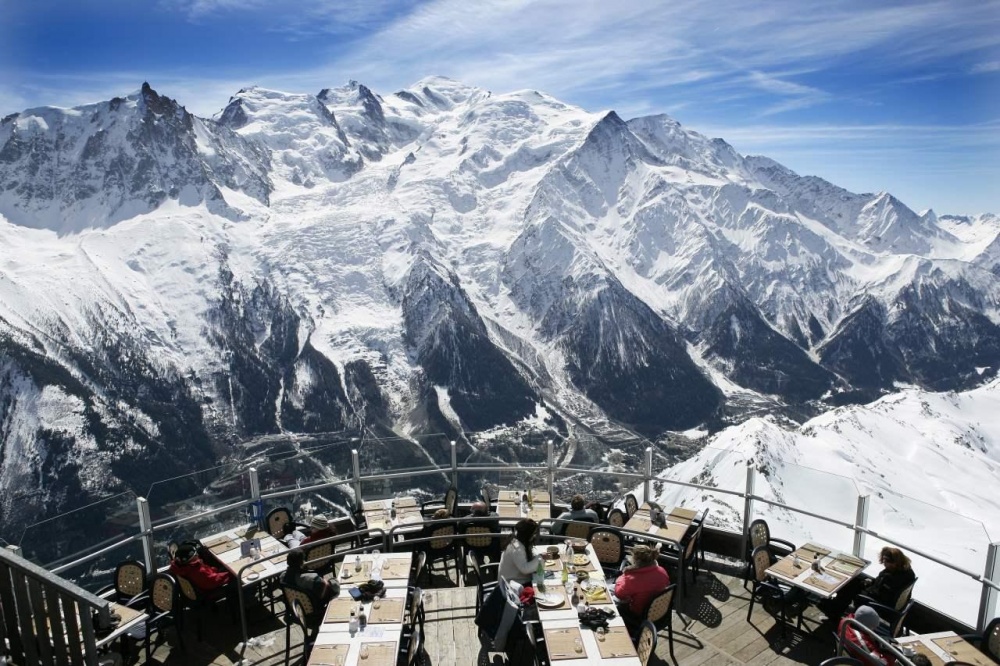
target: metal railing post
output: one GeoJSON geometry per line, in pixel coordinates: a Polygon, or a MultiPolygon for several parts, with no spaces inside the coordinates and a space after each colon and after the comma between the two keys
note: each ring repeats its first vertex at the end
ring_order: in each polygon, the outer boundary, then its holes
{"type": "Polygon", "coordinates": [[[554,470],[555,466],[554,451],[554,443],[552,439],[548,439],[547,444],[548,476],[547,488],[550,498],[550,502],[554,500],[554,470]]]}
{"type": "Polygon", "coordinates": [[[651,495],[651,489],[653,474],[653,464],[652,460],[653,452],[652,446],[645,449],[645,470],[644,474],[645,478],[644,483],[644,501],[650,501],[651,495]]]}
{"type": "Polygon", "coordinates": [[[140,531],[143,547],[144,560],[147,572],[156,572],[155,549],[150,511],[148,501],[142,497],[137,497],[137,503],[139,518],[140,531]]]}
{"type": "Polygon", "coordinates": [[[263,529],[264,525],[263,505],[257,469],[254,467],[249,468],[249,477],[252,500],[251,507],[251,515],[253,523],[259,528],[263,529]]]}
{"type": "Polygon", "coordinates": [[[457,489],[458,485],[457,451],[457,445],[455,440],[450,440],[451,458],[451,485],[457,489]]]}
{"type": "Polygon", "coordinates": [[[1000,594],[997,589],[985,583],[989,581],[1000,586],[1000,542],[993,542],[988,547],[985,569],[984,570],[981,600],[977,620],[977,632],[983,632],[988,624],[997,614],[997,605],[1000,594]]]}
{"type": "Polygon", "coordinates": [[[351,453],[352,457],[353,473],[353,484],[357,509],[360,511],[362,507],[362,492],[360,474],[360,464],[359,453],[357,449],[352,449],[351,453]]]}
{"type": "Polygon", "coordinates": [[[868,519],[870,502],[870,495],[859,495],[857,501],[857,505],[853,551],[854,556],[859,558],[863,557],[866,544],[866,531],[868,519]]]}
{"type": "Polygon", "coordinates": [[[753,499],[755,491],[755,471],[753,459],[747,461],[743,525],[743,529],[741,537],[741,548],[742,552],[746,553],[748,544],[749,532],[749,527],[752,520],[753,512],[753,499]]]}
{"type": "Polygon", "coordinates": [[[19,557],[23,557],[22,550],[20,546],[11,544],[6,546],[5,549],[15,555],[19,557]]]}

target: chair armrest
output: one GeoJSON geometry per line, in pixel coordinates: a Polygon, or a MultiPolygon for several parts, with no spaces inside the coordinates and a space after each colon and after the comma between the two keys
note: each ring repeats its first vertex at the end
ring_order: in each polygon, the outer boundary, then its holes
{"type": "Polygon", "coordinates": [[[776,538],[772,537],[769,542],[769,545],[778,545],[789,550],[787,551],[790,553],[796,550],[797,548],[794,544],[786,540],[776,538]]]}
{"type": "Polygon", "coordinates": [[[137,604],[141,604],[142,607],[146,607],[149,596],[148,590],[139,593],[122,604],[123,605],[130,608],[138,608],[137,604]]]}
{"type": "Polygon", "coordinates": [[[437,509],[438,508],[445,508],[444,499],[434,499],[436,500],[431,500],[421,503],[420,510],[422,515],[425,516],[434,512],[429,509],[431,508],[437,509]]]}
{"type": "Polygon", "coordinates": [[[107,594],[108,595],[116,590],[114,585],[108,585],[98,590],[95,594],[96,596],[104,598],[107,594]]]}

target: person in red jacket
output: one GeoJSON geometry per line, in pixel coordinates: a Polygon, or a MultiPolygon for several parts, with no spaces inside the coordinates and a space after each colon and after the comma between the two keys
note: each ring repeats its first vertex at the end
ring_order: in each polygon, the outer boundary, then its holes
{"type": "Polygon", "coordinates": [[[881,619],[877,612],[869,606],[862,604],[855,612],[844,617],[840,622],[838,628],[838,636],[844,636],[847,642],[845,649],[848,655],[852,656],[867,664],[883,664],[887,666],[894,666],[895,658],[890,654],[886,655],[881,652],[880,645],[866,634],[852,626],[845,626],[847,619],[853,619],[874,632],[879,625],[881,619]]]}
{"type": "Polygon", "coordinates": [[[666,570],[657,563],[659,550],[642,544],[632,549],[632,564],[616,579],[614,592],[618,600],[618,609],[626,625],[637,626],[641,622],[652,599],[670,585],[670,579],[666,570]]]}
{"type": "Polygon", "coordinates": [[[191,544],[184,544],[179,547],[170,563],[169,571],[172,575],[186,578],[200,593],[209,594],[227,587],[234,579],[230,572],[216,568],[203,561],[199,556],[196,547],[191,544]]]}

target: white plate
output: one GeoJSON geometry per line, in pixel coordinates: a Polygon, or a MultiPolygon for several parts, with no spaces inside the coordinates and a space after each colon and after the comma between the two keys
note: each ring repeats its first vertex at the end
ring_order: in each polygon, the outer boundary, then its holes
{"type": "Polygon", "coordinates": [[[259,574],[256,572],[251,572],[244,575],[244,579],[250,581],[256,580],[259,578],[259,574]]]}
{"type": "Polygon", "coordinates": [[[562,595],[550,593],[536,593],[534,600],[537,605],[544,608],[559,608],[565,603],[565,599],[562,595]]]}

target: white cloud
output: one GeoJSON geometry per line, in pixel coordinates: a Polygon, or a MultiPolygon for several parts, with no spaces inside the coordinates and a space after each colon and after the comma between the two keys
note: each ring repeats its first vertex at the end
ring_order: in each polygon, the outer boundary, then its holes
{"type": "Polygon", "coordinates": [[[1000,60],[995,61],[981,62],[973,66],[971,71],[976,74],[983,73],[987,73],[1000,71],[1000,60]]]}

